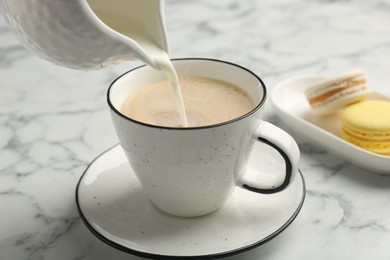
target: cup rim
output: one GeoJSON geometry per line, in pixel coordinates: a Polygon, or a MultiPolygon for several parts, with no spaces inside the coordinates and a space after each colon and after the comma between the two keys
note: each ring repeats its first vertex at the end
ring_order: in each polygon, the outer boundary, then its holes
{"type": "Polygon", "coordinates": [[[127,74],[147,66],[148,65],[142,65],[129,70],[116,78],[110,85],[107,91],[107,102],[112,111],[121,117],[134,123],[147,127],[159,129],[172,130],[178,130],[183,131],[194,130],[207,129],[214,128],[230,124],[241,120],[253,114],[259,110],[264,104],[267,97],[267,90],[263,81],[260,77],[250,70],[238,64],[222,60],[211,58],[175,58],[170,61],[179,61],[188,60],[186,61],[196,60],[216,62],[227,64],[241,69],[249,73],[257,79],[261,84],[260,84],[263,89],[263,95],[261,99],[255,107],[250,111],[240,116],[227,121],[222,122],[214,124],[192,127],[172,127],[156,125],[151,124],[135,120],[125,115],[118,110],[111,102],[110,97],[111,90],[117,81],[121,78],[127,74]]]}

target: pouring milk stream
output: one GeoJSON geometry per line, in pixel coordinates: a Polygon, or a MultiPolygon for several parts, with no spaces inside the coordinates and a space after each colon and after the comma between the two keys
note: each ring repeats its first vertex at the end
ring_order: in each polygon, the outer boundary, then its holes
{"type": "Polygon", "coordinates": [[[172,85],[175,93],[177,110],[182,127],[188,126],[185,110],[177,75],[169,58],[163,12],[163,0],[76,0],[72,1],[58,0],[25,0],[21,1],[9,0],[0,0],[0,8],[6,19],[10,28],[18,37],[27,49],[50,61],[66,67],[78,69],[98,69],[127,60],[138,59],[155,68],[163,71],[172,85]]]}

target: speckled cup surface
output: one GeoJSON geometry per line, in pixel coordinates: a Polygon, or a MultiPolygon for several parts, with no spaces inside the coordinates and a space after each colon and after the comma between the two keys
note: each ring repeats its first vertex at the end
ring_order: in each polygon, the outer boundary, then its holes
{"type": "Polygon", "coordinates": [[[178,216],[187,217],[201,216],[213,212],[222,206],[236,186],[242,187],[255,192],[271,194],[280,191],[287,187],[298,171],[299,155],[299,149],[292,137],[278,127],[262,120],[262,114],[266,97],[266,89],[263,81],[252,72],[238,65],[223,61],[208,59],[178,59],[173,61],[178,75],[199,76],[223,80],[239,86],[251,96],[257,105],[252,111],[238,118],[222,123],[208,126],[184,128],[174,128],[151,125],[136,121],[123,115],[119,110],[124,100],[136,89],[152,82],[165,79],[164,74],[148,66],[143,66],[130,71],[121,76],[111,84],[107,94],[107,100],[111,110],[112,119],[121,145],[131,166],[141,183],[145,192],[154,205],[165,212],[178,216]],[[261,173],[261,169],[247,169],[247,160],[253,147],[258,141],[269,145],[278,151],[285,160],[285,166],[281,167],[281,172],[272,176],[261,173]]]}

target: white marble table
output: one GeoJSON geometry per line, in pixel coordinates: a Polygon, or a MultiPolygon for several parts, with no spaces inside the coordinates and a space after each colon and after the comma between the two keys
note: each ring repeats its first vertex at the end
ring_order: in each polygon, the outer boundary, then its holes
{"type": "MultiPolygon", "coordinates": [[[[140,259],[114,249],[94,237],[83,224],[76,209],[74,194],[76,183],[90,161],[101,152],[117,143],[105,101],[105,93],[110,82],[127,70],[141,63],[131,62],[101,71],[88,72],[71,70],[53,65],[27,52],[7,29],[4,19],[0,19],[0,260],[33,259],[140,259]]],[[[182,1],[166,0],[166,15],[172,57],[212,57],[236,62],[251,69],[264,79],[270,91],[280,81],[292,76],[311,73],[320,74],[338,73],[353,68],[364,68],[373,87],[390,97],[390,0],[355,1],[295,0],[271,1],[237,1],[229,0],[207,1],[182,1]]],[[[231,259],[243,260],[256,259],[390,259],[390,176],[380,176],[351,164],[317,147],[302,137],[296,136],[302,152],[301,168],[306,179],[307,195],[302,211],[288,229],[269,243],[231,259]]],[[[268,99],[266,119],[282,127],[286,127],[276,116],[268,99]]]]}

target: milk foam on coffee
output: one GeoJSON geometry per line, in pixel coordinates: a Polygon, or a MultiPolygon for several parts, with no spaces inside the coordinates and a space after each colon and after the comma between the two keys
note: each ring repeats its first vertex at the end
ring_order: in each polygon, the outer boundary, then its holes
{"type": "MultiPolygon", "coordinates": [[[[181,76],[179,80],[181,87],[189,127],[209,125],[220,123],[242,116],[252,110],[255,106],[254,102],[246,92],[237,86],[224,81],[203,77],[181,76]]],[[[121,108],[121,112],[132,119],[149,124],[172,127],[181,127],[180,119],[177,110],[174,92],[168,79],[163,81],[155,82],[141,87],[127,97],[121,108]]]]}

